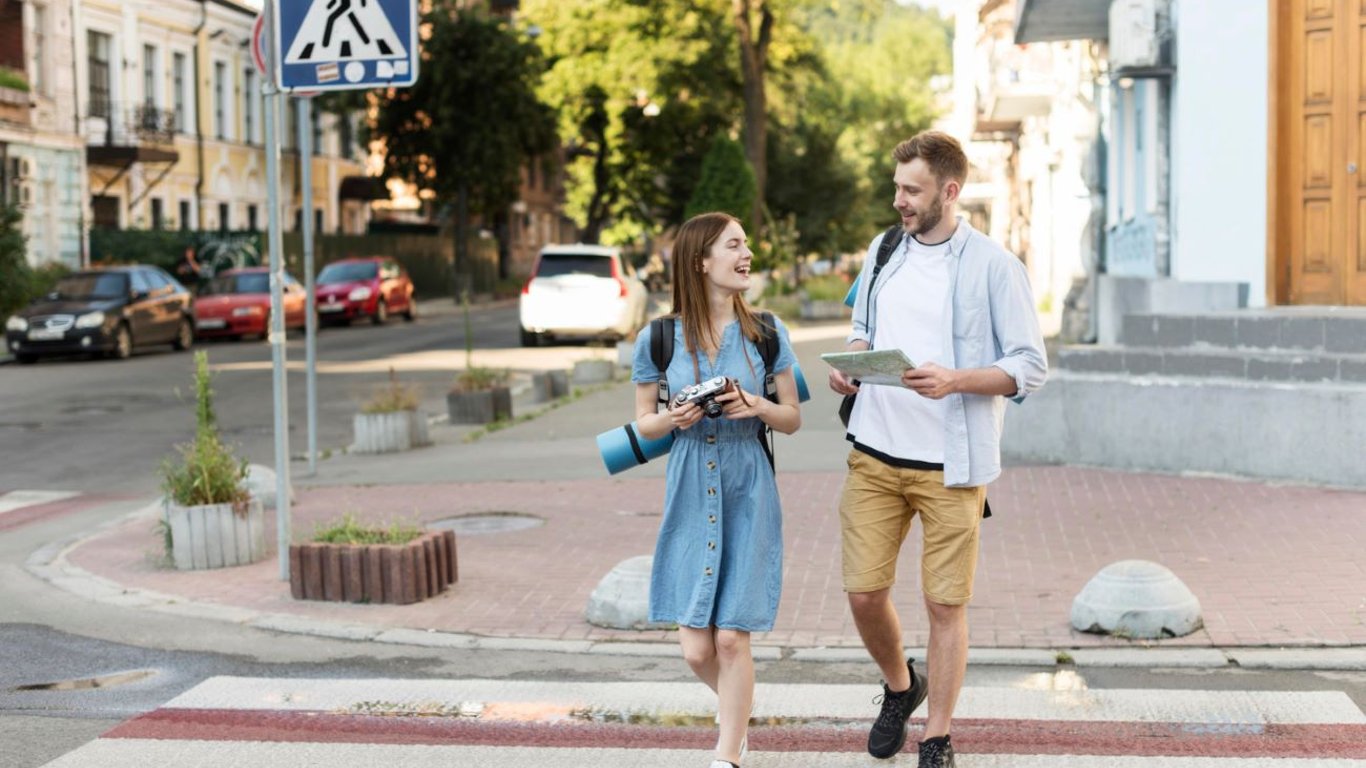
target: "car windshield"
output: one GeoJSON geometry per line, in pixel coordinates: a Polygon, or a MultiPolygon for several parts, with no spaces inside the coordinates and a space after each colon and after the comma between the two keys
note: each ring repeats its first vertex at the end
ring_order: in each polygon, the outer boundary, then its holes
{"type": "Polygon", "coordinates": [[[121,272],[105,272],[103,273],[86,273],[69,276],[59,280],[54,290],[58,298],[67,299],[109,299],[126,297],[130,294],[128,276],[121,272]]]}
{"type": "Polygon", "coordinates": [[[321,284],[338,283],[375,279],[378,266],[375,262],[353,262],[351,263],[334,263],[324,268],[317,278],[317,283],[321,284]]]}
{"type": "Polygon", "coordinates": [[[575,274],[580,274],[601,277],[612,277],[611,256],[562,253],[543,253],[535,276],[539,278],[575,274]]]}
{"type": "Polygon", "coordinates": [[[214,295],[256,293],[270,293],[269,273],[246,273],[222,275],[216,277],[207,284],[201,291],[201,295],[214,295]]]}

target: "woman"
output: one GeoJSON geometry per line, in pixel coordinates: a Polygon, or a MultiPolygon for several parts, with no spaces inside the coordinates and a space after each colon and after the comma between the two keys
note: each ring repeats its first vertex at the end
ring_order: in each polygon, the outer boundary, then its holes
{"type": "Polygon", "coordinates": [[[745,301],[752,256],[740,221],[725,213],[704,213],[689,220],[679,230],[673,252],[674,355],[664,373],[670,388],[669,409],[657,413],[659,371],[650,358],[650,327],[644,328],[636,340],[633,375],[638,429],[647,440],[676,432],[668,461],[664,514],[654,557],[650,597],[650,620],[677,623],[684,657],[696,675],[718,694],[719,736],[713,768],[739,766],[753,698],[754,672],[749,633],[772,629],[781,590],[782,542],[780,505],[773,473],[759,438],[761,422],[780,432],[793,433],[801,426],[797,390],[792,369],[796,359],[781,324],[775,329],[780,351],[774,364],[777,403],[760,396],[765,372],[757,346],[761,320],[745,301]],[[724,408],[720,417],[708,417],[696,403],[674,404],[679,389],[719,376],[733,377],[738,389],[715,397],[724,408]]]}

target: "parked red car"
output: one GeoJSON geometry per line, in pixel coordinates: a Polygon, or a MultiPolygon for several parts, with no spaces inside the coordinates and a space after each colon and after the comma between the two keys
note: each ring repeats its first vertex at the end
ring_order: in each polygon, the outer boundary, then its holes
{"type": "MultiPolygon", "coordinates": [[[[194,305],[195,332],[198,337],[223,337],[240,338],[245,336],[264,337],[269,333],[270,305],[270,276],[268,267],[252,267],[229,270],[219,274],[202,287],[194,305]]],[[[283,295],[286,329],[303,328],[306,322],[306,289],[292,277],[286,274],[283,295]]]]}
{"type": "Polygon", "coordinates": [[[383,257],[346,258],[327,265],[318,275],[315,288],[316,304],[320,320],[327,322],[349,322],[358,317],[369,317],[376,324],[383,324],[391,314],[402,314],[405,320],[412,321],[416,316],[416,305],[413,297],[414,287],[405,270],[394,259],[383,257]]]}

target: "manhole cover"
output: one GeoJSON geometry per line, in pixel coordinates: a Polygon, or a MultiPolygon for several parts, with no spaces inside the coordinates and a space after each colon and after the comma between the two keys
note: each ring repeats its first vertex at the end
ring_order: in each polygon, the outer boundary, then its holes
{"type": "Polygon", "coordinates": [[[53,682],[22,685],[15,687],[12,691],[63,691],[107,688],[134,682],[147,678],[156,674],[155,670],[135,670],[127,672],[95,677],[68,680],[53,682]]]}
{"type": "Polygon", "coordinates": [[[527,514],[515,512],[484,512],[443,519],[427,523],[427,527],[444,530],[451,530],[460,535],[481,535],[529,529],[543,525],[545,521],[541,518],[527,514]]]}

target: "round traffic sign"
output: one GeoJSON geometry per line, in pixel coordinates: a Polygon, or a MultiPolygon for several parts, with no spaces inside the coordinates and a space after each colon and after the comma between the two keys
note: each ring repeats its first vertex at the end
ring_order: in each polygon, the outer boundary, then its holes
{"type": "MultiPolygon", "coordinates": [[[[253,24],[251,47],[253,61],[258,72],[263,77],[273,80],[273,74],[267,69],[265,53],[267,42],[265,38],[265,17],[263,13],[257,16],[253,24]]],[[[294,91],[288,94],[298,98],[310,98],[319,95],[319,91],[294,91]]]]}

